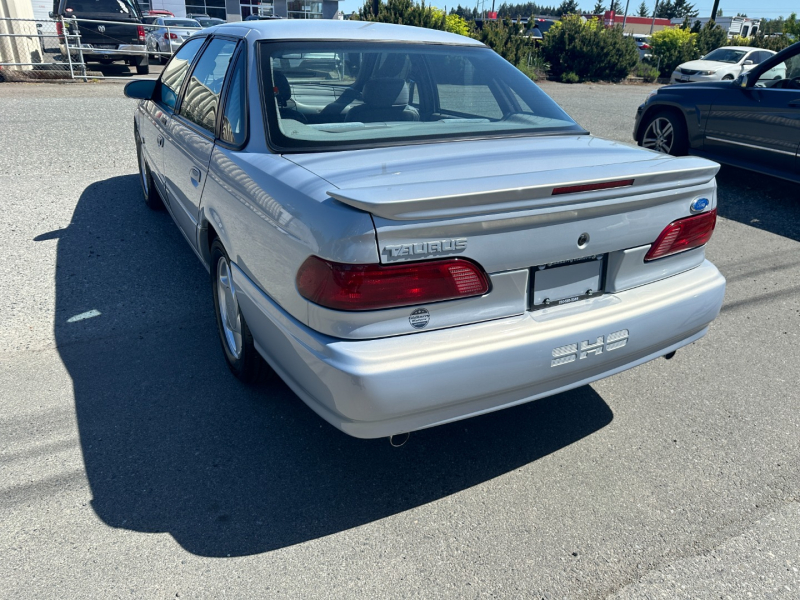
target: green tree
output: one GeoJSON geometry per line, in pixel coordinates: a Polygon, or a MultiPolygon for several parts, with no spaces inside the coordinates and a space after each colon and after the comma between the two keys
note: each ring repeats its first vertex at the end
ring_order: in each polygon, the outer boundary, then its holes
{"type": "Polygon", "coordinates": [[[727,44],[727,32],[721,27],[717,25],[712,21],[708,21],[704,27],[700,28],[695,37],[695,47],[699,56],[704,56],[713,50],[727,44]]]}
{"type": "Polygon", "coordinates": [[[655,17],[660,18],[671,19],[677,16],[674,5],[671,0],[665,0],[659,3],[655,11],[655,17]]]}
{"type": "Polygon", "coordinates": [[[674,5],[675,16],[681,18],[688,19],[694,18],[698,16],[698,12],[695,8],[693,4],[689,4],[687,0],[675,0],[674,5]]]}
{"type": "Polygon", "coordinates": [[[507,18],[501,20],[485,22],[478,35],[478,39],[499,54],[509,62],[515,66],[526,60],[529,54],[535,50],[535,43],[532,38],[523,36],[523,26],[520,22],[514,23],[507,18]]]}
{"type": "Polygon", "coordinates": [[[544,39],[542,50],[545,59],[550,65],[551,74],[559,78],[565,74],[574,73],[580,80],[601,80],[618,81],[626,77],[638,62],[638,50],[632,37],[623,36],[621,27],[605,27],[602,20],[595,18],[583,23],[579,15],[568,15],[549,29],[544,39]]]}
{"type": "Polygon", "coordinates": [[[364,5],[361,9],[359,15],[360,20],[408,25],[439,30],[445,30],[446,21],[444,12],[434,7],[427,6],[424,0],[418,5],[412,0],[388,0],[380,3],[378,16],[373,15],[372,0],[366,0],[364,5]]]}
{"type": "Polygon", "coordinates": [[[679,64],[695,59],[697,55],[695,40],[696,35],[687,30],[679,28],[667,28],[652,34],[650,42],[652,54],[660,58],[660,70],[662,76],[669,76],[679,64]]]}
{"type": "Polygon", "coordinates": [[[778,33],[783,33],[784,18],[781,16],[776,19],[761,19],[761,25],[760,30],[762,34],[767,35],[778,33]]]}
{"type": "Polygon", "coordinates": [[[637,16],[642,17],[648,17],[649,15],[649,10],[646,4],[645,0],[642,0],[642,1],[638,9],[638,11],[637,16]]]}
{"type": "Polygon", "coordinates": [[[445,28],[446,31],[469,37],[471,34],[470,27],[467,21],[459,15],[454,14],[446,15],[445,28]]]}
{"type": "Polygon", "coordinates": [[[574,0],[564,0],[558,7],[556,10],[556,16],[561,16],[571,14],[580,13],[580,9],[578,3],[574,0]]]}
{"type": "Polygon", "coordinates": [[[800,37],[800,21],[798,21],[796,13],[792,12],[788,18],[785,21],[783,25],[783,33],[796,37],[800,37]]]}
{"type": "Polygon", "coordinates": [[[596,3],[592,10],[592,14],[599,15],[600,15],[604,14],[605,10],[605,3],[600,0],[596,0],[596,3]]]}

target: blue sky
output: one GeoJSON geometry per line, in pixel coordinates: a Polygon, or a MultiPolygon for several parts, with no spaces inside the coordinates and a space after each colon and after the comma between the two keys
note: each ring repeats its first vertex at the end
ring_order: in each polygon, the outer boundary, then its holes
{"type": "MultiPolygon", "coordinates": [[[[753,0],[720,0],[720,7],[725,15],[735,15],[740,12],[752,17],[768,18],[787,17],[793,10],[800,14],[800,2],[796,0],[771,0],[767,2],[757,2],[753,0]],[[761,4],[764,8],[754,8],[761,4]]],[[[363,0],[345,0],[340,3],[340,9],[348,14],[363,7],[363,0]]],[[[698,0],[693,3],[702,16],[709,16],[713,5],[713,0],[698,0]]],[[[434,0],[428,4],[449,9],[459,4],[459,0],[434,0]]],[[[594,0],[577,0],[583,10],[590,10],[595,4],[594,0]]],[[[634,12],[638,10],[641,0],[630,0],[629,12],[634,12]]],[[[533,0],[540,4],[549,4],[556,5],[560,4],[561,0],[533,0]]],[[[476,6],[476,0],[460,0],[461,6],[476,6]]],[[[651,12],[656,0],[645,0],[651,12]]],[[[505,2],[512,3],[508,0],[495,0],[496,7],[505,2]]],[[[486,11],[491,8],[491,0],[485,0],[486,11]]],[[[528,0],[513,0],[521,3],[528,0]]],[[[604,0],[608,5],[610,0],[604,0]]]]}

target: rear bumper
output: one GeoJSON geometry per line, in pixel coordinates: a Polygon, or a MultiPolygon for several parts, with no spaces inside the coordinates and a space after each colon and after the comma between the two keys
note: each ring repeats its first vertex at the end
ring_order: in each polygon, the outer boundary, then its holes
{"type": "MultiPolygon", "coordinates": [[[[120,60],[147,56],[147,47],[143,44],[121,44],[116,48],[97,48],[89,44],[84,44],[79,48],[75,45],[70,44],[69,51],[75,56],[80,51],[84,58],[92,60],[103,59],[120,60]]],[[[62,54],[66,53],[67,49],[65,45],[61,44],[60,46],[62,54]]]]}
{"type": "Polygon", "coordinates": [[[472,325],[374,340],[341,340],[322,335],[297,322],[258,289],[237,267],[233,270],[241,307],[260,352],[293,390],[324,419],[347,434],[363,438],[375,438],[425,428],[516,405],[584,385],[664,355],[702,337],[722,306],[726,279],[706,260],[700,267],[635,289],[561,307],[472,325]]]}

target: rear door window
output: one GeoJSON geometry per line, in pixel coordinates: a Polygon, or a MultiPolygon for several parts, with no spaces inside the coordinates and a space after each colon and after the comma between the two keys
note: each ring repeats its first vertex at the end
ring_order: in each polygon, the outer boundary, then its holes
{"type": "Polygon", "coordinates": [[[237,61],[228,87],[227,98],[225,102],[220,135],[220,139],[225,142],[237,146],[242,146],[246,140],[247,134],[246,125],[246,89],[245,66],[246,60],[243,51],[237,61]]]}
{"type": "Polygon", "coordinates": [[[175,108],[177,96],[188,72],[190,64],[205,40],[205,38],[196,38],[188,41],[182,46],[166,67],[161,77],[160,84],[160,97],[161,103],[171,109],[175,108]]]}
{"type": "Polygon", "coordinates": [[[228,68],[237,45],[236,41],[218,38],[210,42],[196,64],[188,82],[179,111],[180,115],[211,133],[214,133],[219,98],[228,68]]]}

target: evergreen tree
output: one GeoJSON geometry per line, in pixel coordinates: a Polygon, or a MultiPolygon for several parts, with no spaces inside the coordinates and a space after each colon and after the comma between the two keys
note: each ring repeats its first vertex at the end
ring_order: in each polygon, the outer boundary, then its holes
{"type": "Polygon", "coordinates": [[[616,13],[622,13],[623,9],[620,0],[611,0],[610,6],[608,10],[613,11],[616,13]]]}
{"type": "Polygon", "coordinates": [[[648,17],[649,15],[649,11],[645,2],[645,0],[642,0],[638,10],[637,16],[642,17],[648,17]]]}
{"type": "Polygon", "coordinates": [[[596,3],[592,10],[592,14],[603,14],[605,11],[605,3],[600,0],[596,0],[596,3]]]}
{"type": "Polygon", "coordinates": [[[664,0],[660,2],[655,12],[655,16],[658,18],[670,19],[676,16],[675,9],[674,5],[671,0],[664,0]]]}
{"type": "Polygon", "coordinates": [[[580,13],[580,9],[576,0],[564,0],[558,7],[555,14],[558,16],[580,13]]]}
{"type": "Polygon", "coordinates": [[[674,9],[676,13],[676,17],[684,18],[684,19],[688,18],[692,19],[698,16],[698,12],[695,8],[693,4],[689,4],[687,0],[675,0],[674,5],[674,9]]]}

